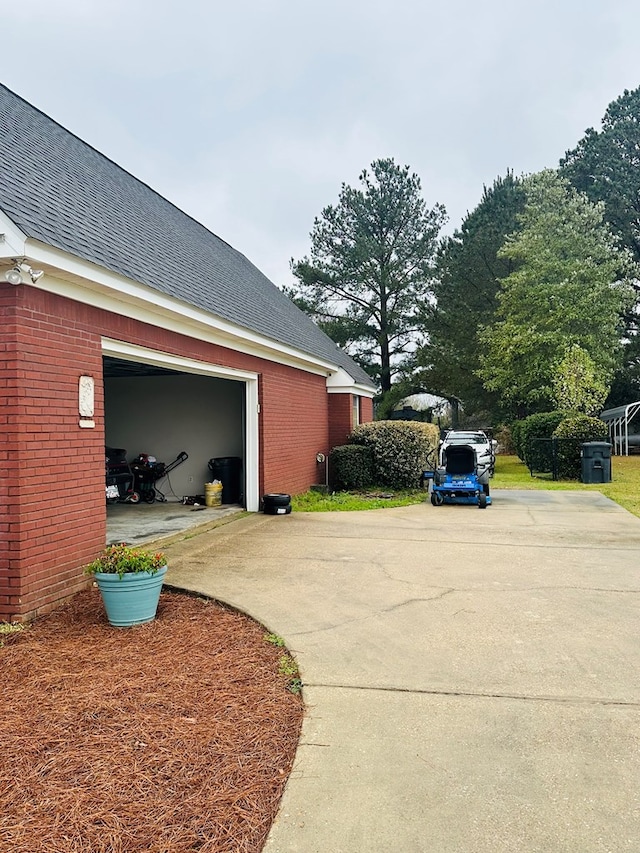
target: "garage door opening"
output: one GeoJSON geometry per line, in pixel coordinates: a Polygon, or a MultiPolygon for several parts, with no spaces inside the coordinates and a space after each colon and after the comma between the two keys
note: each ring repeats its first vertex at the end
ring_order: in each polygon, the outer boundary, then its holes
{"type": "MultiPolygon", "coordinates": [[[[228,495],[236,510],[241,506],[254,511],[258,510],[257,419],[257,376],[162,354],[115,342],[103,342],[104,399],[105,407],[105,445],[124,449],[129,463],[145,453],[173,469],[155,485],[168,506],[183,506],[183,500],[205,495],[205,484],[213,479],[210,462],[215,459],[214,470],[233,471],[234,482],[226,482],[228,495]],[[185,453],[187,458],[172,466],[185,453]]],[[[110,541],[114,541],[113,531],[109,531],[110,541]]]]}

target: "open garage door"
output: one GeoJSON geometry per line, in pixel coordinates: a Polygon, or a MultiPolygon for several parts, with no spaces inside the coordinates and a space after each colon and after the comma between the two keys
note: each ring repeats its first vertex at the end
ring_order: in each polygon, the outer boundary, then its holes
{"type": "Polygon", "coordinates": [[[179,501],[183,496],[204,495],[205,486],[214,476],[209,468],[209,459],[223,460],[220,469],[229,475],[229,502],[238,503],[252,511],[259,510],[258,479],[258,420],[257,375],[158,352],[112,340],[103,340],[103,350],[106,445],[125,449],[129,462],[143,452],[168,465],[185,452],[189,458],[177,464],[166,478],[157,484],[169,500],[179,501]]]}

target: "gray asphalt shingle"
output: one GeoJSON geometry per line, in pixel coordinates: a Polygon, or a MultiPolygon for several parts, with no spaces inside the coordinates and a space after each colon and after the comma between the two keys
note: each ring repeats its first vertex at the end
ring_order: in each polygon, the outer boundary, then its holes
{"type": "Polygon", "coordinates": [[[0,84],[0,208],[26,235],[143,284],[280,343],[344,368],[357,381],[372,387],[371,379],[268,279],[246,257],[129,173],[0,84]]]}

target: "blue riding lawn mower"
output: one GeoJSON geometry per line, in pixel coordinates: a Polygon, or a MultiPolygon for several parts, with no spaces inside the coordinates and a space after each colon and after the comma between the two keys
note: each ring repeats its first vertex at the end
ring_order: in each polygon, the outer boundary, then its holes
{"type": "Polygon", "coordinates": [[[473,504],[483,509],[492,503],[489,491],[490,467],[478,462],[476,451],[472,445],[456,445],[443,448],[440,465],[435,468],[430,498],[433,505],[438,506],[445,504],[473,504]]]}

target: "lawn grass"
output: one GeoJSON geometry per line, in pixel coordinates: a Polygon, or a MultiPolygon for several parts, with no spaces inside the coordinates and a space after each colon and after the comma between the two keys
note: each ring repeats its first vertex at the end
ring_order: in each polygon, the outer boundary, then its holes
{"type": "Polygon", "coordinates": [[[611,459],[612,482],[604,484],[586,484],[576,481],[552,481],[549,474],[532,476],[524,463],[516,456],[498,455],[496,459],[496,470],[491,485],[491,489],[531,489],[554,490],[594,490],[600,492],[640,518],[640,456],[616,456],[611,459]]]}
{"type": "Polygon", "coordinates": [[[325,495],[315,491],[311,491],[292,497],[292,511],[299,512],[355,511],[404,506],[424,502],[427,498],[427,489],[422,489],[404,491],[400,490],[371,489],[361,493],[353,492],[336,492],[325,495]]]}

